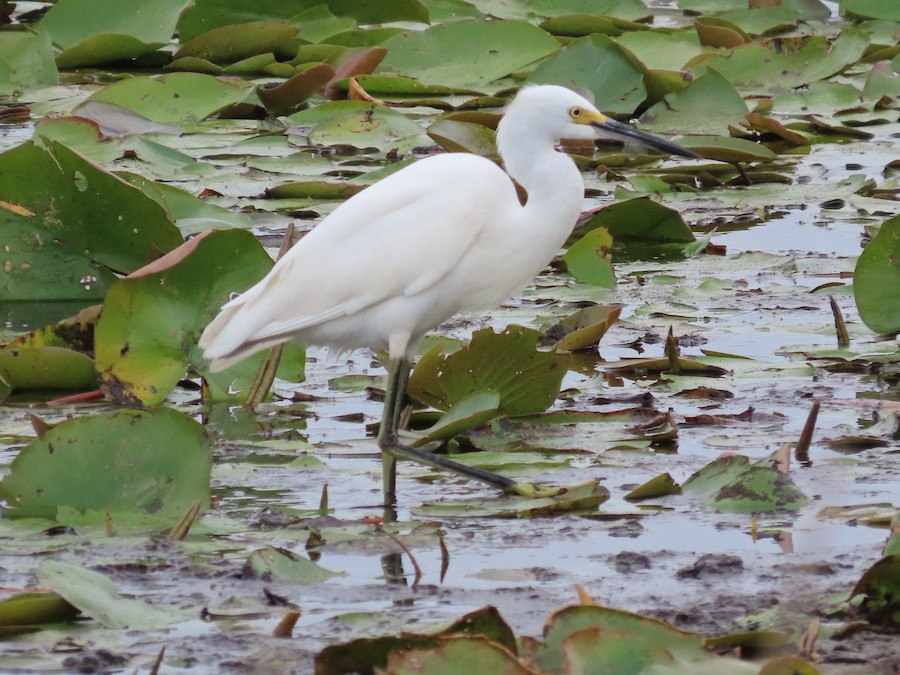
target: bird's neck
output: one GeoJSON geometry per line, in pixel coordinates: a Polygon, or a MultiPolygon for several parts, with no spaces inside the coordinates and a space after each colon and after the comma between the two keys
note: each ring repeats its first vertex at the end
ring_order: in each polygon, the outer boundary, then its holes
{"type": "Polygon", "coordinates": [[[584,195],[584,186],[581,174],[571,158],[555,150],[554,145],[545,138],[515,132],[515,126],[501,124],[497,137],[498,150],[503,158],[506,171],[528,193],[525,209],[533,213],[535,217],[550,223],[559,223],[561,228],[567,228],[563,237],[568,235],[580,212],[584,195]]]}

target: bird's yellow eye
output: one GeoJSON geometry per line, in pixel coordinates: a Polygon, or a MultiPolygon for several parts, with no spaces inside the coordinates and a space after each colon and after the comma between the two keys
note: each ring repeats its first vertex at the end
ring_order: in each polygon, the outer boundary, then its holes
{"type": "Polygon", "coordinates": [[[574,119],[576,119],[581,116],[583,111],[580,107],[575,106],[571,108],[569,112],[571,117],[574,119]]]}

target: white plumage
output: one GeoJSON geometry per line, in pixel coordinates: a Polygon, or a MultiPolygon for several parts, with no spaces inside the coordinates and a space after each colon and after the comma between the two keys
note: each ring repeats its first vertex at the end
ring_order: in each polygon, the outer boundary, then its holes
{"type": "MultiPolygon", "coordinates": [[[[423,334],[459,311],[491,308],[520,290],[547,264],[569,235],[580,211],[584,189],[581,175],[572,160],[554,149],[559,138],[594,138],[596,128],[687,156],[695,156],[688,150],[610,120],[580,95],[562,87],[547,85],[523,88],[511,104],[497,129],[498,150],[509,175],[488,159],[468,154],[446,154],[423,159],[375,184],[346,201],[298,242],[259,283],[225,305],[198,342],[216,372],[256,352],[289,340],[347,350],[360,347],[389,350],[391,375],[379,444],[386,453],[448,468],[506,487],[517,485],[503,478],[499,482],[447,460],[433,461],[433,455],[398,444],[396,424],[403,401],[409,362],[423,334]],[[527,204],[520,204],[511,176],[527,191],[527,204]]],[[[386,499],[393,498],[393,481],[385,474],[386,499]]]]}

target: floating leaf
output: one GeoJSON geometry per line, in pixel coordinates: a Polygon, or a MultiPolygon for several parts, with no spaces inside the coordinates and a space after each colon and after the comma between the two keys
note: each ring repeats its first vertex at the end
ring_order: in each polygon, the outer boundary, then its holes
{"type": "Polygon", "coordinates": [[[0,635],[7,635],[22,631],[37,625],[70,621],[78,615],[79,610],[59,595],[52,592],[29,592],[16,594],[0,602],[0,635]]]}
{"type": "Polygon", "coordinates": [[[73,47],[93,36],[112,34],[131,37],[143,43],[159,43],[166,44],[171,40],[179,15],[191,0],[158,0],[136,9],[126,3],[111,3],[106,0],[60,0],[51,7],[40,23],[40,29],[49,34],[55,44],[63,49],[73,47]]]}
{"type": "Polygon", "coordinates": [[[315,583],[324,581],[341,574],[323,568],[313,562],[286,549],[268,547],[252,552],[247,561],[247,567],[256,576],[266,580],[275,579],[295,583],[315,583]]]}
{"type": "Polygon", "coordinates": [[[55,389],[92,389],[96,387],[96,378],[92,359],[82,353],[61,347],[51,346],[36,346],[34,347],[12,347],[0,350],[0,378],[15,391],[55,389]]]}
{"type": "Polygon", "coordinates": [[[900,286],[900,216],[896,216],[884,222],[876,235],[868,244],[858,259],[854,275],[854,295],[861,319],[873,331],[883,334],[891,334],[900,331],[900,295],[897,291],[900,286]]]}
{"type": "Polygon", "coordinates": [[[731,83],[721,74],[711,68],[680,91],[669,95],[646,111],[640,118],[641,126],[663,135],[671,135],[675,133],[703,133],[728,134],[729,126],[738,124],[748,112],[747,104],[731,83]]]}
{"type": "Polygon", "coordinates": [[[498,415],[500,408],[500,395],[494,391],[484,391],[470,394],[459,401],[432,426],[417,433],[417,437],[414,445],[421,445],[434,441],[448,440],[466,431],[480,427],[498,415]]]}
{"type": "Polygon", "coordinates": [[[58,81],[58,74],[51,43],[48,35],[43,32],[36,33],[3,31],[0,35],[0,95],[7,96],[33,88],[56,85],[58,81]]]}
{"type": "Polygon", "coordinates": [[[579,310],[550,328],[546,332],[546,337],[551,340],[555,340],[554,348],[569,351],[580,351],[594,349],[611,326],[618,319],[622,308],[602,305],[593,305],[579,310]]]}
{"type": "Polygon", "coordinates": [[[54,519],[61,508],[96,512],[101,519],[103,512],[131,514],[170,524],[179,519],[192,503],[199,500],[204,507],[209,504],[210,444],[203,427],[189,417],[170,409],[160,408],[147,411],[126,410],[66,420],[54,426],[19,452],[0,484],[0,494],[8,503],[7,516],[54,519]],[[155,439],[150,446],[146,440],[155,439]]]}
{"type": "Polygon", "coordinates": [[[127,629],[146,630],[159,628],[189,619],[195,611],[154,606],[138,599],[121,597],[114,583],[106,576],[79,566],[47,559],[38,568],[37,573],[41,584],[53,590],[82,612],[107,628],[119,630],[127,629]]]}
{"type": "Polygon", "coordinates": [[[692,231],[686,224],[680,213],[648,197],[640,197],[613,203],[588,212],[589,219],[585,222],[583,217],[575,234],[594,228],[603,227],[610,233],[617,244],[659,244],[672,243],[683,244],[693,242],[695,238],[692,231]]]}
{"type": "Polygon", "coordinates": [[[533,25],[522,22],[466,19],[439,24],[424,31],[410,31],[390,38],[381,45],[389,51],[378,70],[388,73],[395,73],[447,86],[477,88],[520,69],[559,50],[559,45],[549,34],[533,25]]]}
{"type": "Polygon", "coordinates": [[[335,71],[329,64],[319,64],[297,74],[275,87],[257,87],[257,94],[270,113],[280,115],[293,111],[327,84],[335,75],[335,71]]]}
{"type": "Polygon", "coordinates": [[[595,105],[604,112],[630,114],[645,100],[647,94],[644,84],[644,73],[631,54],[605,35],[596,34],[574,41],[561,52],[543,61],[529,78],[532,83],[552,83],[575,88],[587,89],[593,93],[595,105]]]}
{"type": "Polygon", "coordinates": [[[298,34],[299,27],[270,21],[258,21],[215,28],[186,42],[174,55],[174,59],[189,57],[204,59],[213,63],[233,63],[260,54],[278,51],[279,47],[298,34]]]}
{"type": "Polygon", "coordinates": [[[496,156],[496,134],[493,130],[483,125],[448,119],[433,123],[428,129],[427,135],[449,152],[468,152],[484,156],[496,156]]]}
{"type": "Polygon", "coordinates": [[[467,518],[532,518],[564,513],[577,512],[582,513],[595,511],[600,504],[608,500],[610,496],[609,490],[594,480],[581,484],[564,488],[553,497],[504,497],[496,499],[458,500],[425,504],[413,509],[414,514],[434,518],[462,517],[467,518]]]}
{"type": "Polygon", "coordinates": [[[568,272],[580,282],[604,288],[614,288],[616,284],[615,272],[612,265],[610,252],[613,244],[613,240],[610,234],[605,228],[597,227],[592,229],[571,245],[563,256],[568,272]]]}
{"type": "Polygon", "coordinates": [[[5,199],[27,208],[34,216],[20,215],[0,205],[0,238],[5,243],[0,274],[0,298],[7,300],[91,299],[103,297],[107,287],[115,278],[111,270],[129,272],[145,264],[153,251],[173,249],[181,240],[181,235],[160,206],[136,188],[84,159],[61,144],[50,142],[47,148],[39,148],[30,141],[0,155],[0,191],[5,199]]]}
{"type": "Polygon", "coordinates": [[[877,562],[864,573],[855,586],[851,594],[851,599],[859,594],[864,596],[861,608],[872,623],[895,627],[900,626],[900,554],[886,556],[877,562]]]}
{"type": "Polygon", "coordinates": [[[410,379],[408,393],[414,399],[442,410],[448,410],[473,392],[494,391],[500,395],[500,407],[502,414],[509,416],[527,415],[545,410],[556,399],[565,369],[562,359],[554,353],[537,351],[536,346],[541,333],[519,326],[509,326],[499,334],[488,328],[475,332],[469,345],[449,355],[444,355],[439,344],[421,357],[410,379]]]}
{"type": "Polygon", "coordinates": [[[534,671],[521,664],[512,652],[483,638],[444,638],[437,647],[430,649],[413,649],[391,652],[387,665],[387,671],[395,675],[481,675],[485,673],[496,673],[504,675],[533,675],[534,671]]]}
{"type": "Polygon", "coordinates": [[[185,124],[199,121],[226,107],[244,100],[252,88],[251,84],[235,79],[226,80],[199,73],[173,73],[154,77],[141,76],[124,79],[102,88],[90,96],[86,101],[100,101],[115,104],[134,111],[155,122],[171,124],[185,124]]]}
{"type": "Polygon", "coordinates": [[[740,455],[720,457],[692,475],[682,486],[683,493],[705,496],[708,502],[723,511],[739,513],[796,510],[808,501],[787,475],[773,467],[771,458],[766,458],[751,464],[748,458],[740,455]]]}
{"type": "MultiPolygon", "coordinates": [[[[272,267],[272,261],[251,233],[241,230],[227,230],[213,233],[202,240],[188,256],[168,269],[136,278],[119,280],[109,291],[95,332],[96,366],[102,388],[112,400],[149,405],[161,403],[191,365],[205,375],[212,397],[224,397],[234,390],[246,390],[266,354],[261,352],[220,373],[206,373],[206,362],[197,344],[200,334],[232,292],[244,290],[260,279],[272,267]]],[[[294,355],[283,360],[281,375],[296,381],[302,379],[302,349],[293,345],[287,350],[294,355]]]]}
{"type": "Polygon", "coordinates": [[[653,478],[626,494],[624,499],[631,501],[637,501],[675,494],[680,494],[681,490],[670,474],[667,472],[653,478]]]}

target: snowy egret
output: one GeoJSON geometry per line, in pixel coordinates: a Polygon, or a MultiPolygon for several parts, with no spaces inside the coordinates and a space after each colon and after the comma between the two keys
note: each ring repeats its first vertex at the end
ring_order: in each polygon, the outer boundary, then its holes
{"type": "Polygon", "coordinates": [[[681,156],[698,157],[692,151],[606,117],[581,96],[561,86],[541,85],[523,88],[513,100],[498,127],[497,147],[509,175],[487,158],[461,152],[425,158],[375,184],[343,203],[294,246],[259,283],[224,305],[198,341],[213,371],[222,370],[251,354],[290,340],[345,350],[364,347],[386,350],[389,358],[383,417],[377,440],[382,453],[385,504],[395,502],[395,460],[408,459],[485,481],[511,493],[536,494],[538,489],[401,443],[398,434],[411,361],[424,334],[458,312],[493,308],[523,288],[546,266],[568,237],[580,212],[584,193],[583,178],[573,161],[554,147],[561,138],[592,139],[598,130],[681,156]],[[527,202],[522,206],[510,176],[527,192],[527,202]]]}

